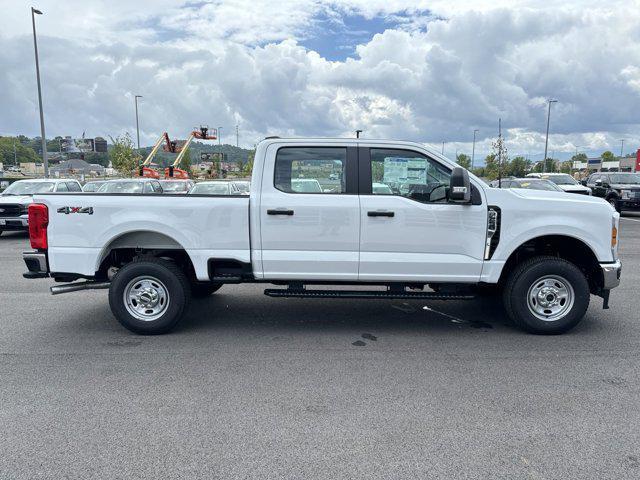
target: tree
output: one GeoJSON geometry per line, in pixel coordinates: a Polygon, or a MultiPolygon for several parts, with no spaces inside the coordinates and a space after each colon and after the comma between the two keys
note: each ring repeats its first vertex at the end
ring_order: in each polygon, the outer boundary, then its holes
{"type": "Polygon", "coordinates": [[[187,147],[187,148],[178,166],[177,167],[185,171],[190,172],[192,162],[191,161],[191,156],[190,147],[187,147]]]}
{"type": "Polygon", "coordinates": [[[462,154],[458,154],[456,158],[456,162],[462,167],[468,170],[469,169],[471,168],[471,159],[468,155],[461,153],[462,154]]]}
{"type": "Polygon", "coordinates": [[[560,172],[568,174],[572,174],[572,169],[573,161],[569,160],[570,161],[565,161],[560,164],[560,172]]]}
{"type": "Polygon", "coordinates": [[[572,161],[587,162],[588,157],[587,156],[585,153],[578,153],[580,154],[573,155],[571,158],[572,161]]]}
{"type": "Polygon", "coordinates": [[[128,132],[115,138],[110,137],[113,145],[109,155],[113,168],[124,175],[133,175],[137,168],[142,157],[135,151],[133,142],[128,132]]]}
{"type": "Polygon", "coordinates": [[[521,156],[516,156],[510,161],[506,167],[506,175],[517,177],[524,177],[530,169],[530,161],[521,156]]]}
{"type": "Polygon", "coordinates": [[[251,176],[253,167],[255,154],[255,150],[251,150],[248,154],[247,160],[243,167],[242,172],[244,176],[251,176]]]}
{"type": "Polygon", "coordinates": [[[23,163],[35,163],[38,161],[38,157],[33,149],[25,145],[20,141],[20,137],[0,137],[0,161],[5,165],[11,165],[23,163]]]}
{"type": "Polygon", "coordinates": [[[497,179],[499,170],[498,165],[497,156],[494,154],[488,154],[485,159],[484,176],[490,180],[497,179]]]}
{"type": "Polygon", "coordinates": [[[610,151],[606,151],[602,153],[601,156],[602,161],[615,161],[616,158],[614,154],[610,151]]]}

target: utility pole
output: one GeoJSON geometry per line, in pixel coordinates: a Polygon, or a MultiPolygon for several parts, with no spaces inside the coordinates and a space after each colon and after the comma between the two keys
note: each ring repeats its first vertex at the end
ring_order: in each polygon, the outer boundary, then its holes
{"type": "Polygon", "coordinates": [[[476,135],[479,131],[478,129],[474,129],[473,134],[473,140],[471,166],[472,171],[474,168],[475,148],[476,139],[476,135]]]}
{"type": "Polygon", "coordinates": [[[501,126],[501,118],[499,118],[499,127],[498,148],[498,188],[501,188],[502,166],[502,147],[501,126]]]}
{"type": "Polygon", "coordinates": [[[221,130],[224,128],[221,126],[219,126],[217,130],[218,138],[219,145],[221,145],[221,130]]]}
{"type": "Polygon", "coordinates": [[[239,126],[240,125],[236,124],[236,147],[239,147],[239,126]]]}
{"type": "Polygon", "coordinates": [[[142,96],[140,95],[136,95],[134,96],[135,106],[136,124],[137,140],[137,145],[138,151],[140,148],[140,139],[139,130],[138,109],[138,98],[142,98],[142,96]]]}
{"type": "Polygon", "coordinates": [[[37,82],[38,96],[40,117],[41,133],[42,155],[43,161],[44,175],[45,179],[49,177],[48,159],[47,155],[45,130],[44,121],[42,99],[38,52],[35,22],[35,15],[43,15],[41,11],[31,7],[32,21],[34,44],[35,58],[37,82]]]}
{"type": "Polygon", "coordinates": [[[545,146],[543,162],[543,173],[546,172],[546,163],[548,144],[549,129],[550,121],[550,113],[551,105],[552,103],[556,103],[559,101],[555,99],[548,99],[548,113],[546,131],[545,146]]]}
{"type": "Polygon", "coordinates": [[[17,166],[17,154],[15,140],[15,136],[13,140],[14,159],[14,166],[17,166]]]}
{"type": "Polygon", "coordinates": [[[621,141],[621,146],[620,155],[621,159],[623,156],[624,140],[624,139],[619,140],[621,141]]]}
{"type": "Polygon", "coordinates": [[[443,141],[442,144],[442,149],[441,154],[444,155],[445,141],[443,141]]]}

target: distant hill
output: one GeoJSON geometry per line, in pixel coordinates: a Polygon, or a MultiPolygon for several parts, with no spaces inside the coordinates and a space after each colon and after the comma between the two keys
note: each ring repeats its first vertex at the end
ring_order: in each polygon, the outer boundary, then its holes
{"type": "MultiPolygon", "coordinates": [[[[253,150],[241,148],[228,144],[224,144],[220,145],[211,143],[205,143],[193,141],[190,146],[190,157],[193,164],[200,162],[200,153],[208,153],[221,152],[225,154],[225,161],[235,163],[240,162],[244,165],[247,161],[249,155],[253,150]]],[[[166,166],[172,163],[177,154],[168,153],[161,150],[155,155],[154,162],[166,166]]],[[[142,157],[146,157],[152,149],[152,147],[141,148],[142,157]]]]}

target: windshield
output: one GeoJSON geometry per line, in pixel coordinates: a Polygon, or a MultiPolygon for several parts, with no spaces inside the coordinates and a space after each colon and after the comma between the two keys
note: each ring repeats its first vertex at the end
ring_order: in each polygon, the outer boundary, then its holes
{"type": "Polygon", "coordinates": [[[321,193],[322,190],[318,181],[316,180],[307,180],[291,179],[291,188],[294,192],[303,193],[321,193]]]}
{"type": "Polygon", "coordinates": [[[577,185],[578,183],[574,178],[567,174],[563,174],[559,175],[553,175],[543,176],[542,178],[549,180],[558,185],[577,185]]]}
{"type": "Polygon", "coordinates": [[[143,182],[108,182],[101,186],[97,191],[99,193],[121,193],[125,194],[136,193],[143,193],[143,182]]]}
{"type": "Polygon", "coordinates": [[[616,184],[632,184],[636,185],[640,184],[640,174],[610,174],[611,183],[616,184]]]}
{"type": "Polygon", "coordinates": [[[188,186],[187,182],[171,181],[162,181],[161,183],[164,192],[185,192],[188,190],[188,186]]]}
{"type": "Polygon", "coordinates": [[[85,184],[83,187],[83,191],[86,192],[96,192],[103,184],[104,186],[104,182],[92,182],[85,184]]]}
{"type": "Polygon", "coordinates": [[[531,179],[532,180],[527,179],[526,181],[518,181],[514,182],[515,186],[512,188],[519,188],[536,190],[555,191],[563,191],[553,183],[549,181],[545,180],[531,179]]]}
{"type": "Polygon", "coordinates": [[[248,182],[235,182],[235,185],[241,193],[249,193],[250,189],[250,183],[248,182]]]}
{"type": "Polygon", "coordinates": [[[54,192],[55,182],[40,182],[18,181],[9,186],[1,195],[32,195],[38,193],[54,192]]]}
{"type": "Polygon", "coordinates": [[[208,184],[202,183],[200,184],[196,184],[189,192],[190,194],[213,195],[229,195],[229,189],[228,184],[224,183],[212,183],[208,184]]]}

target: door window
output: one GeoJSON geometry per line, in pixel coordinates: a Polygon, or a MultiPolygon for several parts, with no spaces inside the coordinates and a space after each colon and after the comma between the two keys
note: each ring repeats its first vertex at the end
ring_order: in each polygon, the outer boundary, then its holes
{"type": "Polygon", "coordinates": [[[276,156],[274,184],[276,189],[288,193],[329,194],[338,194],[346,192],[345,168],[348,149],[336,147],[285,147],[279,149],[276,156]]]}
{"type": "Polygon", "coordinates": [[[79,184],[75,182],[67,182],[67,187],[70,192],[78,192],[82,191],[82,190],[79,184]]]}
{"type": "Polygon", "coordinates": [[[370,150],[371,164],[371,173],[372,181],[371,190],[373,195],[398,195],[423,203],[446,202],[448,197],[450,182],[451,171],[437,162],[417,152],[405,150],[377,149],[373,148],[370,150]]]}

